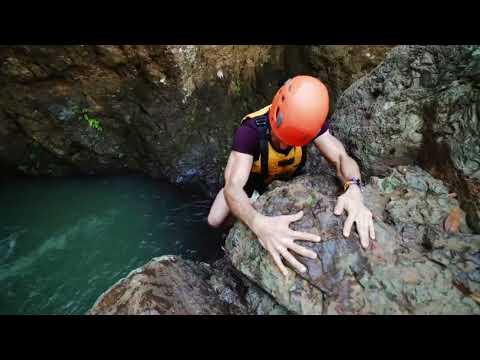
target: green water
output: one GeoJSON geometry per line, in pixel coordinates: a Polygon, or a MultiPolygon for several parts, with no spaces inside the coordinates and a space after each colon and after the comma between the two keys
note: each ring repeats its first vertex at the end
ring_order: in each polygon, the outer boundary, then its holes
{"type": "Polygon", "coordinates": [[[71,178],[63,179],[16,179],[0,184],[0,314],[83,314],[90,308],[101,293],[130,272],[155,257],[167,254],[180,254],[187,258],[208,261],[221,257],[220,235],[207,227],[205,220],[209,203],[199,196],[181,191],[172,186],[139,176],[122,177],[71,178]]]}

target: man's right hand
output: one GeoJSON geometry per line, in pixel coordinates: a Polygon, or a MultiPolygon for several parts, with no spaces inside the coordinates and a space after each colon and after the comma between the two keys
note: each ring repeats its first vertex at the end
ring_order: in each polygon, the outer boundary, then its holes
{"type": "Polygon", "coordinates": [[[278,267],[285,277],[288,275],[287,269],[282,262],[281,256],[287,260],[292,266],[300,272],[304,272],[308,269],[298,261],[289,251],[293,251],[302,256],[314,259],[316,258],[316,253],[294,242],[294,240],[302,240],[316,242],[320,242],[320,237],[314,234],[295,231],[289,228],[290,223],[300,220],[303,216],[303,210],[298,213],[293,215],[289,215],[270,217],[259,214],[255,219],[252,228],[262,246],[269,252],[278,267]]]}

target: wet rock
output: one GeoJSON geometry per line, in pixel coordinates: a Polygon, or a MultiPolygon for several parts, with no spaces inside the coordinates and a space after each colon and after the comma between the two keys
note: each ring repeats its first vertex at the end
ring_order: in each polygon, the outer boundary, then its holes
{"type": "Polygon", "coordinates": [[[162,256],[131,272],[126,278],[122,279],[101,295],[92,308],[88,313],[92,315],[205,315],[284,314],[286,310],[255,285],[245,280],[241,281],[230,273],[228,262],[224,259],[212,265],[186,260],[176,256],[162,256]]]}
{"type": "Polygon", "coordinates": [[[234,304],[236,299],[227,301],[225,293],[220,297],[215,290],[216,286],[212,286],[208,281],[214,275],[212,269],[206,264],[200,264],[172,256],[163,257],[154,259],[142,267],[134,271],[114,285],[99,298],[89,313],[93,315],[97,314],[111,314],[122,315],[131,314],[140,315],[144,314],[177,315],[196,314],[200,315],[225,314],[240,314],[245,312],[245,307],[234,304]]]}
{"type": "Polygon", "coordinates": [[[343,93],[338,101],[332,122],[331,131],[347,145],[348,152],[357,159],[365,176],[375,175],[388,176],[391,166],[411,164],[420,164],[436,177],[445,181],[459,197],[471,227],[480,234],[480,196],[470,189],[480,187],[480,138],[479,113],[480,85],[477,72],[480,56],[479,46],[400,46],[393,49],[382,63],[367,75],[354,83],[343,93]]]}
{"type": "Polygon", "coordinates": [[[245,306],[247,314],[266,315],[284,315],[288,314],[288,310],[276,302],[274,298],[236,270],[227,256],[224,257],[212,264],[212,266],[215,270],[217,275],[209,280],[210,284],[214,282],[219,285],[214,285],[219,296],[224,298],[229,303],[234,303],[240,306],[245,306]],[[229,297],[225,298],[225,293],[229,297]]]}
{"type": "Polygon", "coordinates": [[[336,217],[333,213],[338,185],[334,177],[328,175],[299,177],[288,183],[277,182],[253,204],[263,214],[271,216],[291,214],[303,209],[305,216],[291,227],[297,230],[319,234],[323,240],[319,243],[302,242],[317,253],[318,258],[314,260],[296,256],[307,268],[307,274],[299,274],[290,269],[286,280],[282,275],[267,252],[263,249],[251,231],[239,222],[232,229],[226,241],[227,251],[234,266],[247,277],[269,293],[282,305],[290,311],[299,314],[480,314],[480,307],[469,294],[478,294],[480,268],[477,262],[480,249],[479,236],[473,235],[465,223],[460,234],[448,234],[442,230],[441,218],[448,215],[449,211],[458,205],[458,201],[448,196],[448,190],[442,183],[417,167],[398,168],[390,178],[376,179],[364,192],[366,203],[378,218],[375,223],[376,240],[369,250],[361,248],[357,233],[353,231],[348,239],[343,237],[342,230],[346,215],[336,217]],[[406,202],[410,204],[404,212],[406,202]]]}

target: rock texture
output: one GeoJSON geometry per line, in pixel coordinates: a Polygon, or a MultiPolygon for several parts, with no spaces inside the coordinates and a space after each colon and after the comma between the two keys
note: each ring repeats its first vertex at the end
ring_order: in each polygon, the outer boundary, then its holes
{"type": "Polygon", "coordinates": [[[350,153],[358,160],[365,175],[386,175],[393,165],[419,164],[437,177],[442,179],[458,193],[463,207],[467,212],[470,226],[480,232],[480,76],[480,46],[432,46],[400,46],[393,49],[383,63],[366,76],[357,81],[346,90],[338,101],[331,128],[333,133],[345,143],[350,153]]]}
{"type": "Polygon", "coordinates": [[[356,80],[366,75],[384,60],[385,56],[394,46],[370,45],[318,45],[307,47],[306,56],[313,71],[316,76],[324,81],[329,89],[331,100],[331,106],[334,110],[337,100],[346,89],[356,80]]]}
{"type": "Polygon", "coordinates": [[[340,71],[346,71],[346,78],[337,81],[340,70],[330,73],[324,72],[343,57],[356,57],[356,47],[348,47],[348,51],[336,51],[337,46],[323,47],[288,46],[211,46],[121,45],[20,46],[0,46],[0,167],[2,173],[13,172],[31,175],[51,175],[143,172],[155,177],[163,177],[174,183],[200,186],[210,197],[215,194],[223,180],[222,173],[230,147],[233,133],[244,115],[268,103],[280,85],[291,76],[301,73],[328,77],[325,81],[338,90],[349,85],[349,74],[357,73],[356,63],[344,58],[340,71]]]}
{"type": "Polygon", "coordinates": [[[300,314],[480,314],[479,298],[480,290],[480,236],[471,234],[463,215],[459,232],[452,234],[443,231],[443,222],[454,208],[458,207],[458,201],[451,196],[443,183],[417,167],[397,168],[392,175],[383,179],[375,178],[365,191],[365,201],[377,217],[375,224],[376,240],[370,250],[361,249],[357,233],[353,232],[349,239],[344,238],[342,232],[345,215],[338,217],[333,214],[338,187],[334,178],[328,175],[314,177],[302,176],[289,183],[277,182],[271,185],[271,190],[260,197],[255,203],[255,208],[262,213],[270,216],[290,214],[303,209],[305,216],[291,227],[297,230],[319,234],[322,238],[322,243],[304,243],[318,254],[318,259],[314,260],[296,256],[309,269],[305,275],[289,271],[289,277],[285,280],[268,254],[257,241],[252,232],[241,223],[237,223],[229,234],[226,247],[233,265],[250,279],[273,296],[278,302],[293,313],[300,314]]]}
{"type": "Polygon", "coordinates": [[[97,300],[88,314],[290,314],[480,314],[480,235],[475,235],[469,227],[455,194],[451,193],[444,183],[418,167],[400,166],[393,170],[391,175],[385,178],[373,177],[364,192],[365,201],[375,216],[376,240],[368,250],[361,249],[356,231],[347,239],[343,237],[342,230],[346,215],[335,216],[333,212],[338,190],[336,179],[330,175],[313,176],[305,175],[286,183],[277,181],[253,204],[257,210],[269,216],[290,214],[302,210],[306,213],[300,221],[292,225],[292,229],[320,234],[322,243],[303,243],[319,255],[314,261],[297,255],[298,260],[307,265],[307,274],[298,274],[291,269],[287,279],[283,278],[268,254],[260,245],[252,232],[239,222],[232,229],[226,240],[227,257],[212,265],[194,262],[171,256],[158,258],[133,272],[113,286],[97,300]]]}
{"type": "Polygon", "coordinates": [[[226,142],[233,130],[234,120],[239,118],[249,104],[262,102],[257,98],[247,99],[244,92],[256,81],[255,70],[271,61],[274,68],[282,54],[276,55],[271,47],[160,46],[99,46],[62,46],[58,47],[26,46],[4,47],[0,49],[0,110],[0,159],[4,168],[15,169],[27,174],[63,175],[70,173],[90,174],[141,171],[156,177],[165,177],[175,183],[188,183],[201,178],[197,183],[207,186],[216,183],[226,142]],[[99,121],[103,131],[91,127],[84,114],[99,121]]]}
{"type": "Polygon", "coordinates": [[[233,278],[225,264],[218,264],[214,267],[204,263],[197,263],[174,256],[164,256],[152,260],[140,268],[135,270],[104,293],[96,302],[89,312],[90,315],[231,315],[254,314],[285,314],[286,310],[274,301],[260,289],[253,285],[248,288],[243,286],[241,281],[233,278]]]}
{"type": "MultiPolygon", "coordinates": [[[[286,280],[250,230],[240,222],[235,223],[226,240],[227,259],[218,267],[180,261],[181,267],[171,260],[153,261],[157,275],[148,275],[140,268],[138,276],[150,276],[160,289],[169,288],[172,281],[176,290],[165,293],[167,300],[176,304],[167,309],[182,308],[184,312],[271,314],[275,313],[312,314],[480,314],[480,200],[480,133],[479,122],[480,46],[400,46],[391,51],[384,62],[347,89],[337,103],[331,129],[346,145],[349,153],[357,159],[369,182],[364,192],[365,202],[375,215],[376,238],[370,249],[362,249],[355,230],[347,240],[341,232],[347,215],[337,216],[333,214],[339,187],[331,168],[313,150],[307,166],[308,174],[286,183],[276,181],[253,204],[263,214],[271,216],[291,214],[303,209],[305,216],[291,228],[318,234],[323,238],[321,243],[303,243],[319,255],[315,260],[296,256],[308,269],[307,274],[299,274],[291,269],[286,280]],[[193,293],[195,306],[184,299],[183,288],[193,293]],[[240,274],[225,270],[229,261],[240,274]],[[175,270],[170,279],[159,274],[169,272],[168,267],[175,270]],[[191,277],[197,285],[194,289],[189,285],[191,277]]],[[[330,66],[321,67],[329,62],[314,52],[336,59],[334,54],[349,53],[349,47],[313,48],[299,50],[321,77],[332,77],[328,84],[334,97],[348,85],[348,79],[334,74],[344,74],[343,68],[359,62],[342,56],[330,66]],[[312,58],[320,62],[313,66],[312,58]]],[[[150,283],[135,283],[131,274],[119,287],[133,295],[123,297],[115,285],[96,305],[95,310],[108,299],[113,312],[122,304],[121,308],[138,309],[139,299],[149,299],[150,283]]],[[[167,313],[166,308],[156,305],[156,313],[167,313]]],[[[351,77],[361,76],[355,69],[351,77]]],[[[137,311],[144,312],[150,305],[137,311]]]]}

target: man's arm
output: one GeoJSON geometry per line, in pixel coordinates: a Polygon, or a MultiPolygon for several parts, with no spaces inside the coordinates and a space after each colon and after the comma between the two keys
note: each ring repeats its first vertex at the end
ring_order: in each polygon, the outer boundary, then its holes
{"type": "Polygon", "coordinates": [[[253,156],[234,151],[232,151],[229,157],[225,171],[225,183],[224,192],[226,201],[233,214],[243,222],[252,230],[257,219],[258,221],[259,214],[251,205],[247,195],[243,189],[248,180],[253,162],[253,156]]]}
{"type": "MultiPolygon", "coordinates": [[[[369,209],[364,206],[363,201],[363,197],[359,188],[353,185],[349,187],[345,193],[339,197],[334,211],[336,215],[340,215],[346,209],[348,216],[344,226],[344,236],[348,238],[353,224],[355,221],[360,238],[362,246],[366,248],[369,246],[369,238],[374,239],[375,237],[372,214],[369,209]]],[[[346,152],[343,144],[328,131],[326,131],[313,142],[322,155],[332,164],[336,167],[337,175],[344,184],[353,177],[361,179],[360,171],[357,164],[346,152]]]]}
{"type": "Polygon", "coordinates": [[[357,164],[347,153],[342,143],[327,130],[327,131],[315,140],[314,143],[317,148],[320,152],[330,163],[336,167],[337,175],[344,184],[350,178],[355,177],[361,180],[361,176],[359,168],[357,164]]]}
{"type": "Polygon", "coordinates": [[[289,251],[293,251],[301,255],[312,259],[316,258],[316,253],[301,246],[294,242],[295,239],[319,242],[321,237],[312,234],[294,231],[288,227],[290,223],[299,220],[303,215],[303,211],[293,215],[271,217],[265,216],[256,211],[251,204],[246,193],[243,189],[248,180],[253,161],[253,156],[233,151],[232,150],[225,171],[225,185],[224,189],[225,199],[232,213],[249,227],[257,236],[260,243],[270,254],[284,276],[287,276],[287,271],[281,260],[281,256],[287,260],[294,268],[301,272],[306,272],[305,266],[298,261],[289,251]]]}

